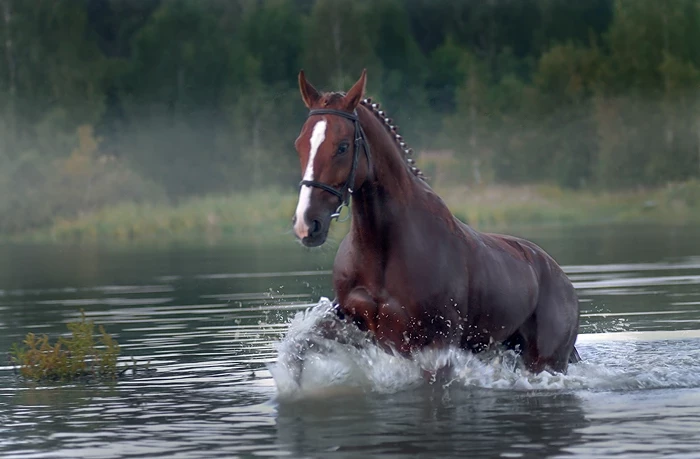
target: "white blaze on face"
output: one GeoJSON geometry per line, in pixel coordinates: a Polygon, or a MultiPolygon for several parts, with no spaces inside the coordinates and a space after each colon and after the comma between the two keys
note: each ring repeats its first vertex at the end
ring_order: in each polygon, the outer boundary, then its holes
{"type": "MultiPolygon", "coordinates": [[[[309,157],[303,179],[311,181],[314,180],[314,172],[313,167],[316,154],[325,138],[326,129],[327,123],[325,119],[317,122],[313,128],[310,140],[310,146],[309,157]]],[[[296,235],[300,238],[308,237],[309,228],[305,220],[304,215],[310,204],[312,187],[306,185],[302,185],[300,191],[298,203],[296,210],[296,222],[294,228],[296,235]]]]}

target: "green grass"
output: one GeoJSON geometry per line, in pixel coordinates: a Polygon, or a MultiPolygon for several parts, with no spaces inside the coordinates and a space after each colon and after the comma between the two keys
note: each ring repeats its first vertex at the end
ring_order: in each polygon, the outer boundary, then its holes
{"type": "Polygon", "coordinates": [[[455,215],[478,229],[498,229],[516,226],[564,225],[585,224],[647,222],[673,224],[700,223],[700,182],[691,181],[661,188],[631,191],[609,192],[573,191],[550,186],[493,187],[476,190],[454,188],[438,191],[455,215]]]}
{"type": "MultiPolygon", "coordinates": [[[[217,241],[224,240],[253,244],[292,241],[291,220],[297,201],[297,193],[271,190],[191,199],[176,206],[124,204],[105,208],[97,212],[72,220],[57,220],[50,228],[18,235],[19,239],[28,240],[71,242],[167,242],[177,240],[217,241]]],[[[511,227],[630,222],[649,222],[675,224],[700,222],[700,181],[690,181],[655,189],[615,192],[572,191],[550,186],[498,186],[482,188],[457,188],[436,189],[456,216],[480,230],[503,230],[511,227]]],[[[339,239],[347,230],[348,224],[333,224],[333,236],[339,239]]]]}
{"type": "Polygon", "coordinates": [[[267,190],[262,192],[196,198],[188,200],[176,206],[140,204],[124,204],[105,208],[97,212],[71,220],[58,220],[51,227],[25,235],[20,238],[74,242],[110,241],[115,242],[187,240],[197,239],[206,240],[229,239],[253,243],[286,237],[291,230],[291,216],[296,205],[296,196],[292,193],[282,193],[276,190],[267,190]]]}

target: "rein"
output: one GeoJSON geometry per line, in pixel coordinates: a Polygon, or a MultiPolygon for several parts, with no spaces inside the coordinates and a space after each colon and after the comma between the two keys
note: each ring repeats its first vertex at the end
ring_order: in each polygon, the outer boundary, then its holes
{"type": "Polygon", "coordinates": [[[307,186],[319,188],[332,194],[340,199],[340,204],[333,215],[331,215],[331,219],[335,218],[339,222],[346,221],[349,216],[343,220],[339,220],[340,215],[343,208],[348,206],[350,198],[353,192],[352,186],[354,182],[359,160],[359,152],[360,148],[364,149],[367,158],[368,168],[368,172],[371,168],[371,161],[370,148],[363,129],[360,124],[357,112],[349,113],[343,111],[331,109],[316,109],[310,111],[308,116],[319,115],[334,115],[343,117],[353,122],[354,130],[354,147],[352,165],[351,170],[344,186],[339,189],[320,182],[309,180],[301,180],[300,186],[307,186]]]}

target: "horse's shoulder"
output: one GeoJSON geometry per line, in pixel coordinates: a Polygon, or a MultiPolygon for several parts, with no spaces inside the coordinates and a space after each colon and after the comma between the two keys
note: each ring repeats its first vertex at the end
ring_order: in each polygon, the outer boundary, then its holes
{"type": "Polygon", "coordinates": [[[334,277],[340,275],[347,276],[348,272],[352,270],[353,258],[352,254],[353,248],[351,233],[348,233],[341,242],[336,254],[334,261],[333,268],[334,277]]]}

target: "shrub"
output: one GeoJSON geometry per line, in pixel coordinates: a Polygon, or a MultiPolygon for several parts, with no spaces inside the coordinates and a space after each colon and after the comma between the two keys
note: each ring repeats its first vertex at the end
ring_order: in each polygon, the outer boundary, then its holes
{"type": "Polygon", "coordinates": [[[120,351],[117,341],[100,326],[98,338],[95,339],[95,324],[91,321],[86,321],[84,314],[81,310],[81,321],[69,323],[68,328],[71,333],[71,337],[59,337],[57,341],[52,344],[47,335],[39,337],[33,333],[28,333],[22,346],[15,344],[10,353],[10,360],[23,378],[36,381],[65,381],[69,380],[102,378],[113,379],[117,376],[117,361],[120,351]]]}

